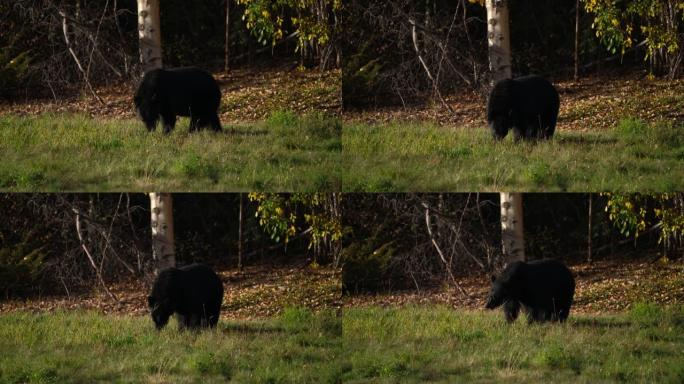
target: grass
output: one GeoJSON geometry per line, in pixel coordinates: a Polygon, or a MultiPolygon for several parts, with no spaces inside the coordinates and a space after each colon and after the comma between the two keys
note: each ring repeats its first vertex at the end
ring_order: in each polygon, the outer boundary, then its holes
{"type": "Polygon", "coordinates": [[[299,383],[353,383],[552,382],[556,383],[633,382],[682,383],[684,375],[684,307],[639,303],[625,313],[609,315],[574,315],[564,324],[527,325],[524,319],[508,326],[500,312],[467,311],[432,305],[385,308],[376,307],[346,308],[341,319],[332,309],[313,312],[307,309],[290,307],[277,317],[251,321],[221,321],[215,330],[178,332],[174,321],[158,333],[148,317],[105,315],[84,311],[41,313],[17,312],[0,315],[0,383],[180,382],[299,383]]]}
{"type": "Polygon", "coordinates": [[[351,123],[345,126],[342,136],[343,155],[342,182],[344,191],[498,191],[502,190],[533,191],[571,191],[578,192],[618,190],[622,192],[672,191],[684,189],[684,128],[665,123],[647,124],[639,120],[624,119],[616,128],[589,133],[571,132],[557,132],[553,140],[547,142],[527,143],[515,143],[509,136],[503,142],[494,142],[486,129],[466,129],[442,127],[429,123],[393,123],[378,125],[351,123]]]}
{"type": "Polygon", "coordinates": [[[149,317],[108,316],[90,312],[63,312],[35,314],[19,312],[0,316],[0,383],[46,383],[137,382],[144,383],[167,382],[183,383],[187,382],[220,383],[231,380],[240,383],[338,383],[344,367],[341,351],[341,320],[331,311],[312,312],[306,309],[290,308],[280,316],[269,320],[245,322],[221,321],[215,330],[199,332],[178,332],[173,323],[159,333],[155,330],[149,317]]]}
{"type": "Polygon", "coordinates": [[[262,123],[228,126],[224,126],[224,132],[218,134],[207,131],[190,134],[187,129],[188,119],[180,119],[171,135],[162,135],[160,128],[150,134],[138,120],[97,120],[82,115],[60,114],[44,114],[36,117],[0,116],[0,156],[3,160],[3,166],[0,170],[0,189],[10,191],[128,191],[132,190],[211,191],[263,190],[272,191],[326,191],[339,189],[338,165],[341,154],[341,121],[318,113],[299,117],[290,112],[274,112],[262,123]]]}
{"type": "Polygon", "coordinates": [[[511,326],[506,324],[500,312],[462,311],[440,306],[412,306],[391,309],[375,307],[347,309],[343,317],[344,354],[349,356],[351,367],[343,373],[344,383],[493,382],[525,383],[530,382],[578,383],[609,382],[640,382],[681,383],[684,379],[684,307],[666,308],[650,304],[639,304],[627,313],[619,315],[587,316],[573,316],[564,324],[529,325],[520,320],[511,326]]]}
{"type": "Polygon", "coordinates": [[[0,156],[3,160],[0,176],[0,191],[120,191],[143,190],[192,191],[362,191],[366,192],[451,191],[579,191],[664,192],[684,189],[684,127],[626,119],[612,129],[586,133],[562,130],[550,142],[514,143],[511,138],[495,143],[486,130],[442,127],[429,123],[392,123],[381,125],[349,123],[343,127],[341,121],[321,114],[297,115],[291,112],[276,111],[260,123],[226,126],[221,134],[206,131],[190,134],[187,130],[187,119],[181,119],[172,134],[150,133],[136,120],[96,120],[83,115],[45,114],[36,117],[0,116],[0,156]]]}

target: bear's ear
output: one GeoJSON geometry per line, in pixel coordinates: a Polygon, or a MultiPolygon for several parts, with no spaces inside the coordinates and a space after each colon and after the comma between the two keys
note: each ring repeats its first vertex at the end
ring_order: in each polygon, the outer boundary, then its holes
{"type": "Polygon", "coordinates": [[[491,275],[490,279],[491,277],[491,282],[495,282],[496,278],[496,277],[495,275],[491,275]]]}

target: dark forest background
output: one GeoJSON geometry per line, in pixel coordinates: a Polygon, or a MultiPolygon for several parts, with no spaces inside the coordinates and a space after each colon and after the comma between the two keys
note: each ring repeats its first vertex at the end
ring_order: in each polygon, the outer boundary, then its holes
{"type": "MultiPolygon", "coordinates": [[[[76,229],[76,213],[79,213],[84,241],[96,264],[98,272],[109,282],[129,278],[148,280],[152,278],[154,263],[152,259],[149,197],[144,194],[0,194],[0,267],[3,295],[37,293],[65,293],[81,289],[96,281],[97,275],[81,245],[76,229]]],[[[313,256],[304,237],[295,237],[286,245],[275,241],[263,231],[255,214],[257,203],[250,201],[246,194],[174,194],[174,214],[176,261],[179,266],[199,262],[223,268],[236,268],[238,264],[240,199],[243,199],[243,265],[291,263],[298,264],[311,262],[313,256]]],[[[319,259],[323,264],[327,261],[324,257],[319,259]]]]}
{"type": "MultiPolygon", "coordinates": [[[[434,96],[433,86],[418,58],[416,45],[437,83],[442,95],[470,91],[485,94],[489,86],[489,80],[486,11],[480,0],[407,0],[371,1],[349,0],[344,6],[343,71],[343,98],[346,108],[388,104],[408,104],[424,102],[434,96]],[[412,23],[416,25],[417,40],[414,44],[412,23]]],[[[531,74],[540,74],[553,80],[572,79],[574,74],[575,30],[575,13],[579,4],[578,52],[579,76],[609,76],[631,74],[675,77],[681,74],[682,43],[684,39],[684,22],[678,9],[682,6],[680,1],[632,1],[603,6],[594,13],[587,12],[584,6],[591,1],[559,0],[538,1],[530,0],[507,1],[509,11],[513,77],[531,74]],[[666,22],[672,39],[665,46],[672,43],[672,52],[666,52],[669,48],[655,50],[655,54],[648,55],[645,33],[640,33],[640,24],[665,30],[666,22]],[[671,21],[660,20],[660,16],[646,17],[645,12],[655,4],[662,9],[671,9],[671,21]],[[611,23],[613,18],[620,24],[599,37],[593,24],[611,23]],[[625,43],[625,25],[631,25],[634,31],[630,43],[625,43]]]]}
{"type": "MultiPolygon", "coordinates": [[[[433,194],[352,194],[344,195],[346,230],[342,251],[343,269],[343,289],[350,293],[412,289],[454,283],[461,277],[498,271],[508,262],[502,254],[499,194],[455,193],[433,194]],[[426,210],[429,215],[431,235],[427,229],[426,210]],[[443,253],[444,261],[437,253],[435,243],[443,253]]],[[[681,258],[682,240],[671,242],[667,248],[659,236],[660,225],[653,215],[653,209],[661,203],[648,197],[631,196],[641,202],[637,205],[631,200],[617,210],[632,223],[635,217],[627,211],[645,209],[644,227],[637,236],[616,224],[616,217],[610,219],[607,204],[616,200],[614,196],[591,194],[526,193],[523,198],[525,249],[526,259],[556,258],[569,263],[580,263],[610,259],[646,259],[653,261],[665,255],[675,258],[681,258]],[[589,253],[589,223],[591,218],[591,253],[589,253]],[[590,198],[592,203],[591,216],[588,211],[590,198]]],[[[676,209],[681,221],[681,206],[676,209]]]]}
{"type": "MultiPolygon", "coordinates": [[[[322,209],[320,203],[328,195],[262,195],[262,199],[251,199],[248,194],[173,194],[173,208],[177,265],[204,262],[219,269],[237,269],[240,263],[244,266],[310,266],[342,269],[343,289],[348,292],[372,292],[450,284],[461,277],[494,273],[509,261],[502,257],[499,194],[340,194],[334,201],[340,201],[339,210],[322,209]],[[312,236],[339,233],[341,238],[332,237],[331,246],[312,247],[312,236]],[[240,198],[243,204],[243,254],[239,260],[239,220],[240,198]],[[270,215],[270,230],[259,220],[270,215]],[[441,249],[443,260],[436,251],[435,244],[441,249]],[[334,229],[340,219],[341,230],[334,229]]],[[[138,279],[147,281],[153,276],[149,200],[146,194],[2,194],[0,200],[0,278],[3,296],[75,292],[93,286],[99,274],[108,282],[138,279]],[[77,214],[80,220],[82,243],[76,229],[77,214]],[[90,262],[83,246],[87,247],[94,260],[90,262]]],[[[682,195],[676,194],[661,200],[639,195],[557,194],[523,194],[526,255],[528,260],[551,257],[570,263],[589,262],[588,241],[592,241],[591,261],[645,259],[653,261],[666,256],[675,260],[682,256],[682,237],[668,243],[661,241],[666,222],[653,216],[654,208],[669,209],[676,225],[682,226],[682,195]],[[609,200],[622,219],[610,218],[607,208],[609,200]],[[589,199],[592,203],[591,237],[589,233],[589,199]],[[644,222],[636,237],[630,223],[640,225],[644,222]],[[632,214],[642,210],[648,214],[642,219],[632,214]]]]}
{"type": "MultiPolygon", "coordinates": [[[[69,39],[75,54],[81,62],[91,83],[96,86],[107,85],[138,78],[141,74],[138,46],[137,0],[88,1],[17,0],[0,2],[0,99],[23,97],[51,96],[55,98],[64,92],[73,93],[83,87],[83,73],[78,69],[65,41],[63,23],[66,18],[69,39]]],[[[243,2],[231,1],[230,26],[230,66],[253,68],[278,66],[335,68],[339,63],[335,60],[336,42],[319,44],[320,36],[333,39],[337,22],[331,2],[322,1],[323,12],[328,12],[320,21],[321,25],[307,25],[317,31],[313,33],[293,24],[292,17],[307,17],[306,12],[289,2],[261,1],[243,2]],[[270,19],[258,20],[263,28],[247,28],[244,13],[248,7],[271,10],[270,19]],[[276,17],[282,18],[282,24],[276,28],[271,24],[276,17]]],[[[166,67],[193,65],[216,71],[224,69],[226,0],[205,0],[201,1],[163,0],[160,5],[163,62],[166,67]]]]}

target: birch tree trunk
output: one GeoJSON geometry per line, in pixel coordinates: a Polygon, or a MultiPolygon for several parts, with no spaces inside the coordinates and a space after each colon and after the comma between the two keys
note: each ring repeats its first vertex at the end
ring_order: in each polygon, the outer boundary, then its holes
{"type": "Polygon", "coordinates": [[[174,233],[173,221],[172,198],[170,193],[149,193],[150,200],[153,259],[155,263],[155,273],[166,268],[175,266],[175,256],[174,233]]]}
{"type": "Polygon", "coordinates": [[[228,72],[230,68],[229,59],[230,61],[230,0],[226,0],[226,8],[225,31],[225,35],[224,58],[224,72],[228,72]]]}
{"type": "Polygon", "coordinates": [[[574,51],[574,81],[577,81],[579,77],[579,19],[580,1],[576,0],[575,19],[575,39],[574,44],[575,42],[574,51]]]}
{"type": "Polygon", "coordinates": [[[525,261],[525,248],[523,228],[523,218],[522,197],[522,193],[512,193],[500,192],[500,199],[501,218],[502,236],[502,248],[504,256],[508,262],[515,261],[525,261]]]}
{"type": "Polygon", "coordinates": [[[511,78],[511,56],[508,6],[506,0],[486,0],[488,35],[489,58],[490,68],[493,83],[503,79],[511,78]]]}
{"type": "Polygon", "coordinates": [[[138,12],[139,46],[140,56],[143,72],[162,67],[161,35],[160,26],[159,0],[137,0],[138,12]]]}

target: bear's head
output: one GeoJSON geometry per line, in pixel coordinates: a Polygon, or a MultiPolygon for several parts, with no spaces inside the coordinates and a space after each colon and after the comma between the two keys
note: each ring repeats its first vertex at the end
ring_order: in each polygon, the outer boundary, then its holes
{"type": "Polygon", "coordinates": [[[159,330],[163,328],[168,322],[171,315],[174,311],[170,299],[159,299],[153,296],[148,296],[148,308],[157,329],[159,330]]]}
{"type": "Polygon", "coordinates": [[[490,131],[493,137],[497,140],[502,140],[507,135],[512,124],[511,121],[512,110],[507,111],[503,111],[500,113],[494,115],[488,123],[490,131]]]}
{"type": "Polygon", "coordinates": [[[487,109],[487,120],[490,131],[495,139],[500,140],[504,138],[508,133],[513,123],[513,102],[514,104],[513,95],[514,81],[510,79],[505,79],[496,83],[491,92],[488,100],[487,109]]]}
{"type": "Polygon", "coordinates": [[[153,130],[156,126],[159,118],[160,108],[157,93],[147,92],[143,90],[138,92],[134,98],[134,101],[137,115],[144,123],[148,130],[153,130]]]}
{"type": "Polygon", "coordinates": [[[518,300],[520,288],[518,284],[512,279],[501,276],[498,278],[492,275],[491,278],[491,288],[485,308],[489,309],[493,309],[498,307],[510,300],[518,300]]]}
{"type": "Polygon", "coordinates": [[[139,85],[133,100],[138,116],[145,124],[149,131],[154,129],[159,119],[159,115],[161,110],[161,90],[160,86],[161,80],[165,71],[161,69],[155,69],[146,73],[139,85]]]}

